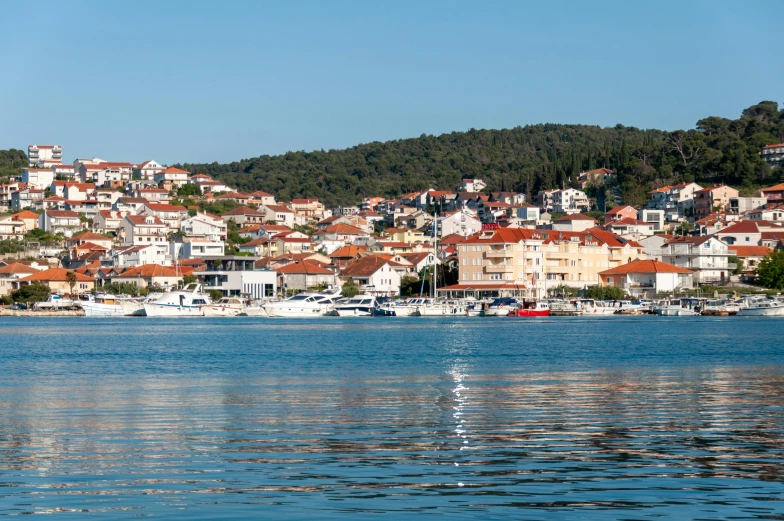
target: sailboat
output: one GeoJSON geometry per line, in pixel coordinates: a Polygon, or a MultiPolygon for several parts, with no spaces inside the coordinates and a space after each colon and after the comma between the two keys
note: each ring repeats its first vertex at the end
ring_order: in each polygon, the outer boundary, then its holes
{"type": "Polygon", "coordinates": [[[437,234],[438,216],[434,213],[434,219],[432,229],[433,258],[431,284],[433,298],[421,298],[424,291],[425,277],[423,277],[419,301],[412,316],[433,317],[459,315],[464,315],[466,311],[465,306],[462,302],[454,300],[439,299],[435,297],[437,293],[437,234]]]}

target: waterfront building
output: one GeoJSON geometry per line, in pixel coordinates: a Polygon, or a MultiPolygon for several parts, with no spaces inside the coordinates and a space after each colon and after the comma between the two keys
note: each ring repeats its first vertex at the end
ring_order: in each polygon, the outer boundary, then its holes
{"type": "Polygon", "coordinates": [[[692,271],[695,282],[700,284],[729,282],[731,271],[734,267],[729,265],[728,260],[729,252],[727,243],[714,236],[698,236],[696,237],[673,237],[664,246],[662,254],[662,261],[692,271]]]}
{"type": "Polygon", "coordinates": [[[351,282],[359,286],[360,292],[377,296],[394,296],[399,295],[401,282],[400,264],[393,261],[384,255],[367,255],[356,260],[345,267],[339,275],[342,282],[351,282]]]}
{"type": "Polygon", "coordinates": [[[275,268],[275,273],[277,274],[278,286],[288,291],[293,290],[302,291],[322,286],[337,285],[337,280],[335,272],[312,260],[304,259],[286,263],[275,268]]]}
{"type": "Polygon", "coordinates": [[[693,274],[690,270],[660,261],[652,260],[637,260],[599,273],[599,282],[602,287],[614,287],[622,289],[632,296],[639,298],[651,297],[659,293],[674,293],[684,289],[690,289],[694,288],[693,274]]]}
{"type": "Polygon", "coordinates": [[[0,296],[5,296],[18,289],[18,285],[14,286],[12,283],[17,280],[31,275],[41,271],[25,263],[11,261],[7,264],[0,267],[0,296]]]}
{"type": "Polygon", "coordinates": [[[140,288],[145,288],[151,286],[157,286],[163,288],[176,287],[182,280],[183,274],[171,266],[165,266],[155,263],[146,263],[141,265],[128,267],[116,274],[112,274],[107,278],[113,283],[128,283],[135,284],[140,288]]]}
{"type": "Polygon", "coordinates": [[[277,282],[276,272],[269,270],[257,269],[255,265],[259,258],[243,256],[206,256],[202,258],[206,264],[205,270],[194,273],[207,291],[219,291],[225,296],[244,296],[254,299],[271,298],[277,293],[277,282]]]}
{"type": "Polygon", "coordinates": [[[54,268],[36,272],[28,276],[11,281],[12,290],[17,290],[23,285],[27,285],[36,283],[40,283],[48,287],[52,293],[63,295],[72,293],[68,278],[68,273],[73,273],[77,282],[73,285],[73,294],[91,293],[95,287],[95,279],[77,272],[62,268],[54,268]]]}

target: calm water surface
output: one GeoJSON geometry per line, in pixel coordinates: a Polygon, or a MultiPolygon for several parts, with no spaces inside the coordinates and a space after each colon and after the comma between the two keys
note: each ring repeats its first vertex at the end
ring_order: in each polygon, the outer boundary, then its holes
{"type": "Polygon", "coordinates": [[[0,516],[49,513],[65,519],[151,517],[193,519],[420,519],[427,516],[454,519],[784,519],[784,339],[784,320],[757,318],[612,318],[490,319],[336,319],[298,320],[228,319],[0,319],[0,516]]]}

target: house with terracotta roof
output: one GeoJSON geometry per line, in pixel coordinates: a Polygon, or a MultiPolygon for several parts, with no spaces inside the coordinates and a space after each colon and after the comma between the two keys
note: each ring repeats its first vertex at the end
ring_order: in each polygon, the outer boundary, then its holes
{"type": "Polygon", "coordinates": [[[633,218],[621,218],[609,222],[605,227],[605,229],[616,234],[627,238],[631,238],[637,240],[643,237],[654,235],[654,225],[650,223],[633,218]]]}
{"type": "Polygon", "coordinates": [[[664,210],[666,221],[674,222],[686,216],[694,208],[694,197],[696,192],[703,188],[696,183],[688,183],[684,182],[673,186],[668,185],[653,190],[649,192],[650,200],[646,208],[664,210]]]}
{"type": "Polygon", "coordinates": [[[68,249],[87,243],[91,243],[103,247],[103,249],[107,251],[111,249],[113,245],[113,239],[103,235],[89,231],[85,231],[74,235],[67,239],[66,246],[68,249]]]}
{"type": "Polygon", "coordinates": [[[154,160],[146,160],[133,168],[132,173],[134,178],[143,180],[154,181],[155,174],[161,172],[165,168],[154,160]]]}
{"type": "Polygon", "coordinates": [[[173,167],[169,167],[154,173],[153,178],[154,182],[161,184],[168,184],[179,187],[188,183],[190,172],[173,167]]]}
{"type": "Polygon", "coordinates": [[[112,266],[120,268],[139,266],[147,264],[160,264],[164,265],[172,262],[172,256],[170,252],[170,246],[168,242],[157,242],[159,243],[128,245],[113,248],[109,253],[112,266]]]}
{"type": "Polygon", "coordinates": [[[631,206],[627,205],[619,205],[606,212],[604,218],[604,224],[606,225],[614,221],[619,220],[625,218],[633,219],[637,219],[638,213],[637,209],[631,206]]]}
{"type": "Polygon", "coordinates": [[[402,227],[400,228],[388,228],[384,230],[385,240],[396,242],[401,242],[410,244],[423,243],[430,243],[431,239],[430,235],[426,235],[423,231],[402,227]]]}
{"type": "Polygon", "coordinates": [[[291,209],[297,214],[312,219],[322,219],[325,209],[324,205],[319,202],[317,198],[293,198],[291,202],[291,209]]]}
{"type": "Polygon", "coordinates": [[[578,176],[578,183],[581,189],[584,190],[586,186],[600,186],[604,185],[605,181],[613,179],[616,177],[615,171],[604,167],[582,172],[578,176]]]}
{"type": "Polygon", "coordinates": [[[73,294],[91,293],[95,287],[95,279],[91,277],[69,270],[62,268],[54,268],[37,272],[24,277],[11,281],[13,290],[17,290],[23,285],[27,285],[36,283],[40,283],[48,287],[52,293],[61,294],[71,294],[71,288],[68,281],[67,274],[72,272],[76,278],[76,283],[73,288],[73,294]]]}
{"type": "Polygon", "coordinates": [[[21,278],[27,277],[41,270],[39,270],[23,263],[10,261],[12,262],[0,267],[0,296],[8,295],[18,287],[13,287],[12,282],[21,278]]]}
{"type": "Polygon", "coordinates": [[[664,246],[662,254],[662,261],[692,271],[694,275],[694,282],[700,284],[729,282],[731,273],[734,266],[730,267],[728,260],[729,252],[727,243],[714,236],[698,236],[696,237],[673,237],[664,246]]]}
{"type": "Polygon", "coordinates": [[[357,227],[341,222],[336,223],[321,229],[313,233],[312,238],[318,249],[324,249],[327,255],[346,245],[355,243],[360,239],[370,237],[365,231],[357,227]]]}
{"type": "Polygon", "coordinates": [[[38,228],[55,235],[54,234],[60,233],[67,237],[71,236],[75,233],[82,229],[81,223],[79,215],[75,212],[67,210],[44,210],[38,218],[38,228]]]}
{"type": "Polygon", "coordinates": [[[107,233],[111,231],[117,231],[121,226],[122,220],[129,212],[125,211],[107,210],[100,210],[93,219],[93,230],[98,233],[107,233]]]}
{"type": "Polygon", "coordinates": [[[225,213],[220,216],[227,223],[232,219],[238,226],[243,227],[254,224],[263,224],[266,220],[266,214],[258,210],[245,206],[241,206],[225,213]]]}
{"type": "Polygon", "coordinates": [[[128,267],[118,274],[111,276],[109,280],[113,283],[134,283],[140,288],[144,288],[150,286],[159,286],[163,288],[176,287],[183,278],[183,274],[171,266],[165,266],[158,264],[145,264],[140,266],[128,267]]]}
{"type": "Polygon", "coordinates": [[[189,214],[187,209],[183,206],[164,203],[154,203],[150,202],[145,204],[142,210],[142,215],[157,217],[167,225],[170,230],[179,230],[182,220],[188,218],[189,214]]]}
{"type": "Polygon", "coordinates": [[[129,212],[135,214],[139,214],[142,210],[145,204],[149,203],[148,199],[129,197],[120,197],[112,206],[112,210],[129,212]]]}
{"type": "Polygon", "coordinates": [[[729,247],[729,254],[738,258],[742,263],[742,275],[747,281],[755,278],[761,261],[772,253],[772,249],[766,246],[755,246],[733,245],[729,247]]]}
{"type": "Polygon", "coordinates": [[[596,219],[586,215],[578,213],[574,213],[572,214],[568,214],[557,219],[551,225],[553,230],[561,231],[578,232],[584,231],[593,228],[597,225],[596,219]]]}
{"type": "Polygon", "coordinates": [[[314,251],[317,248],[306,235],[300,232],[289,231],[280,233],[270,237],[262,237],[248,242],[239,246],[238,248],[240,252],[249,253],[255,256],[265,257],[268,256],[274,257],[290,253],[305,253],[314,251]]]}
{"type": "Polygon", "coordinates": [[[170,229],[160,218],[150,215],[138,215],[126,214],[121,223],[119,237],[124,245],[129,246],[136,245],[163,244],[167,243],[167,236],[170,229]]]}
{"type": "Polygon", "coordinates": [[[653,260],[637,260],[599,273],[599,282],[602,287],[614,287],[623,289],[632,296],[642,298],[651,297],[658,293],[674,293],[682,289],[690,289],[694,288],[693,271],[664,262],[653,260]]]}
{"type": "Polygon", "coordinates": [[[401,276],[399,269],[400,265],[382,255],[367,255],[356,260],[348,265],[340,272],[339,277],[342,282],[351,282],[359,286],[360,292],[380,296],[395,296],[400,294],[401,276]]]}
{"type": "Polygon", "coordinates": [[[335,285],[337,281],[335,274],[332,270],[322,267],[319,263],[309,260],[303,260],[301,261],[295,261],[282,266],[277,267],[275,270],[278,280],[278,287],[288,290],[297,290],[302,291],[319,286],[327,285],[335,285]]]}
{"type": "Polygon", "coordinates": [[[294,218],[295,214],[293,210],[280,204],[275,204],[273,205],[261,205],[258,207],[260,212],[261,212],[265,215],[264,220],[266,222],[273,222],[278,225],[282,225],[292,228],[294,225],[294,218]]]}
{"type": "Polygon", "coordinates": [[[462,192],[475,193],[480,192],[487,187],[486,183],[479,179],[463,179],[461,183],[457,189],[458,192],[462,192]]]}
{"type": "Polygon", "coordinates": [[[277,204],[274,195],[263,191],[257,191],[249,194],[251,198],[249,203],[255,206],[266,205],[273,205],[277,204]]]}
{"type": "Polygon", "coordinates": [[[760,241],[762,237],[762,231],[760,228],[760,222],[754,221],[741,221],[732,225],[717,232],[715,236],[724,242],[729,245],[740,245],[753,246],[760,245],[760,241]]]}
{"type": "Polygon", "coordinates": [[[344,267],[358,258],[363,254],[367,252],[367,247],[358,245],[346,245],[341,247],[329,254],[329,258],[332,265],[340,268],[344,267]]]}
{"type": "Polygon", "coordinates": [[[376,240],[371,240],[368,247],[369,252],[393,254],[406,253],[410,253],[416,251],[421,251],[422,248],[428,246],[423,244],[413,243],[414,244],[398,241],[376,240]]]}
{"type": "Polygon", "coordinates": [[[215,200],[222,201],[232,201],[242,206],[246,206],[250,204],[252,197],[251,195],[246,193],[233,191],[231,191],[215,196],[215,200]]]}
{"type": "Polygon", "coordinates": [[[780,232],[767,232],[763,231],[761,234],[761,238],[760,242],[762,246],[766,246],[774,250],[784,250],[784,231],[780,232]]]}
{"type": "Polygon", "coordinates": [[[27,230],[25,224],[20,221],[14,220],[12,216],[0,216],[0,240],[17,239],[23,238],[27,230]]]}
{"type": "Polygon", "coordinates": [[[694,215],[696,219],[700,219],[709,215],[715,211],[723,211],[729,208],[731,198],[737,198],[739,194],[738,190],[725,185],[719,185],[701,189],[695,192],[694,197],[694,215]]]}

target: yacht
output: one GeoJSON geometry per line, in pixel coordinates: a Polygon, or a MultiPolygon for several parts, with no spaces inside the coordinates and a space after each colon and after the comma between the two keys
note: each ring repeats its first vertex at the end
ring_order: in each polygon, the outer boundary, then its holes
{"type": "Polygon", "coordinates": [[[747,306],[739,310],[737,314],[740,316],[784,316],[784,303],[777,299],[775,300],[762,297],[749,298],[747,306]]]}
{"type": "Polygon", "coordinates": [[[710,299],[705,302],[701,310],[701,314],[705,316],[727,316],[736,315],[740,309],[740,306],[736,303],[730,300],[710,299]]]}
{"type": "Polygon", "coordinates": [[[202,292],[202,285],[193,283],[187,286],[183,289],[161,294],[161,296],[154,300],[145,301],[143,305],[147,317],[197,317],[204,316],[202,307],[211,303],[210,296],[202,292]]]}
{"type": "Polygon", "coordinates": [[[386,314],[384,315],[401,317],[414,316],[417,310],[417,302],[422,299],[408,299],[410,300],[390,301],[383,304],[378,308],[386,314]]]}
{"type": "Polygon", "coordinates": [[[465,305],[459,301],[455,300],[435,299],[420,299],[424,302],[418,303],[414,316],[427,317],[444,316],[465,315],[466,311],[465,305]]]}
{"type": "Polygon", "coordinates": [[[514,317],[540,317],[549,316],[551,312],[549,303],[542,301],[524,300],[509,312],[507,316],[514,317]]]}
{"type": "Polygon", "coordinates": [[[379,306],[376,298],[371,295],[358,295],[354,297],[338,301],[334,306],[335,314],[342,317],[369,316],[374,316],[374,310],[379,306]]]}
{"type": "Polygon", "coordinates": [[[494,299],[484,310],[483,316],[487,317],[492,316],[507,316],[509,312],[517,307],[520,303],[517,298],[504,297],[494,299]]]}
{"type": "Polygon", "coordinates": [[[133,316],[143,310],[143,306],[141,302],[129,296],[123,295],[115,295],[99,293],[80,303],[82,309],[87,317],[112,317],[133,316]]]}
{"type": "Polygon", "coordinates": [[[700,304],[699,299],[681,298],[673,298],[671,299],[661,301],[653,307],[653,312],[658,315],[663,316],[695,316],[699,315],[700,304]]]}
{"type": "Polygon", "coordinates": [[[244,300],[236,296],[234,297],[224,297],[210,304],[203,306],[202,309],[205,317],[233,317],[245,312],[247,307],[244,300]]]}
{"type": "Polygon", "coordinates": [[[322,316],[334,311],[334,306],[340,295],[340,291],[333,293],[326,293],[306,292],[295,295],[287,299],[281,301],[264,304],[262,307],[268,316],[273,318],[284,317],[298,318],[322,316]]]}

